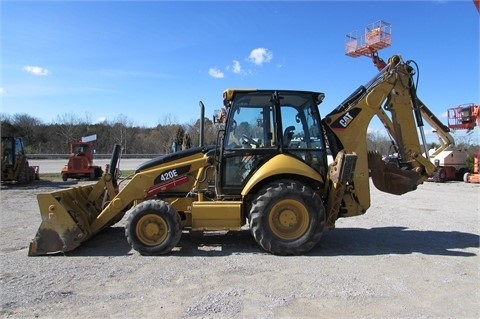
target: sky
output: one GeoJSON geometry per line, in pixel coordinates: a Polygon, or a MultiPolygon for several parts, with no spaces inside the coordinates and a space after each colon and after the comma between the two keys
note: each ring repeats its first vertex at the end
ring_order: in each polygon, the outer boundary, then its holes
{"type": "Polygon", "coordinates": [[[326,96],[320,107],[323,115],[327,114],[356,89],[374,77],[378,73],[369,57],[350,57],[345,54],[346,35],[354,30],[362,34],[367,26],[379,20],[391,24],[392,44],[378,53],[386,62],[391,55],[400,54],[405,61],[412,60],[419,66],[418,97],[446,124],[446,110],[462,104],[480,102],[479,65],[479,13],[471,0],[399,1],[54,1],[37,1],[1,0],[0,5],[1,22],[0,83],[1,114],[28,114],[48,125],[70,117],[78,117],[92,123],[121,120],[135,126],[154,127],[158,124],[191,124],[200,117],[199,100],[205,104],[205,116],[212,118],[214,111],[222,107],[222,92],[228,88],[290,89],[308,90],[324,92],[326,96]]]}

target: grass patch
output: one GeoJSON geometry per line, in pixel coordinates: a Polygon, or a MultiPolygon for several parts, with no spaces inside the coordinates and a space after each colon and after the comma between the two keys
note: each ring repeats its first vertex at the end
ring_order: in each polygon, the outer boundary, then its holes
{"type": "Polygon", "coordinates": [[[39,176],[40,180],[52,180],[50,181],[57,180],[61,180],[61,174],[59,173],[40,173],[39,176]]]}
{"type": "MultiPolygon", "coordinates": [[[[63,179],[62,178],[61,173],[41,173],[39,174],[40,180],[58,181],[63,179]]],[[[135,170],[123,170],[125,171],[121,171],[121,179],[122,177],[124,178],[128,176],[129,176],[135,172],[135,170]]]]}

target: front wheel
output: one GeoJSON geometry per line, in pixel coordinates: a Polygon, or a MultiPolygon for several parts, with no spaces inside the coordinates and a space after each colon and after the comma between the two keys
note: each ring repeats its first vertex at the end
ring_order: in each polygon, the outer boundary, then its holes
{"type": "Polygon", "coordinates": [[[250,228],[255,239],[262,248],[271,253],[281,255],[301,255],[311,250],[320,241],[325,224],[326,215],[324,206],[319,196],[310,188],[295,181],[285,180],[269,184],[258,193],[258,197],[254,200],[249,216],[250,228]]]}
{"type": "Polygon", "coordinates": [[[102,168],[97,166],[97,167],[94,168],[95,178],[95,179],[99,179],[103,174],[103,172],[102,168]]]}
{"type": "Polygon", "coordinates": [[[143,202],[129,210],[129,216],[126,223],[125,230],[126,237],[129,244],[142,255],[161,255],[169,253],[179,242],[181,235],[181,221],[180,216],[172,206],[165,202],[160,200],[149,200],[143,202]]]}

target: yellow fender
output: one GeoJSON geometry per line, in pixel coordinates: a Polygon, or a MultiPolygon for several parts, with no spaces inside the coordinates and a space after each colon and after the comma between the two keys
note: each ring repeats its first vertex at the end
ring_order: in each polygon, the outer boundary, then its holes
{"type": "Polygon", "coordinates": [[[270,177],[277,175],[297,175],[306,177],[323,183],[324,181],[323,177],[316,171],[305,163],[292,156],[283,154],[279,154],[268,161],[250,178],[241,193],[243,197],[248,194],[257,184],[270,177]]]}

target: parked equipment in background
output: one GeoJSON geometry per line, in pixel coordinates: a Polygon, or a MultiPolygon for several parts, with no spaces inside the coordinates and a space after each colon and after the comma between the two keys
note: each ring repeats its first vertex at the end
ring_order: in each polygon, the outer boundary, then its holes
{"type": "Polygon", "coordinates": [[[9,137],[1,136],[1,182],[17,182],[23,184],[31,182],[34,180],[39,180],[39,166],[30,166],[26,155],[22,138],[18,137],[9,137]]]}
{"type": "Polygon", "coordinates": [[[68,163],[62,168],[61,172],[62,180],[66,182],[69,178],[76,179],[83,179],[87,178],[93,180],[98,179],[102,176],[103,172],[102,168],[99,166],[95,166],[93,162],[94,152],[94,146],[92,142],[96,140],[96,135],[90,135],[92,136],[82,137],[81,141],[70,142],[70,153],[68,163]]]}
{"type": "MultiPolygon", "coordinates": [[[[475,127],[480,128],[480,105],[473,103],[466,103],[458,106],[447,110],[448,114],[448,126],[453,130],[464,130],[471,131],[475,129],[475,127]]],[[[478,148],[474,153],[473,172],[465,172],[463,176],[463,181],[471,183],[480,183],[480,151],[478,148]]]]}
{"type": "Polygon", "coordinates": [[[439,182],[454,181],[462,181],[464,174],[468,172],[467,161],[468,154],[465,149],[458,148],[454,145],[450,145],[440,151],[437,149],[433,149],[429,150],[430,160],[437,166],[437,170],[433,177],[429,181],[439,182]]]}
{"type": "Polygon", "coordinates": [[[119,221],[126,214],[125,232],[128,243],[142,255],[160,255],[169,253],[178,243],[184,231],[239,231],[248,226],[256,242],[267,252],[280,255],[294,255],[305,254],[318,244],[325,228],[333,229],[337,219],[364,214],[370,206],[370,176],[375,188],[398,196],[414,190],[435,172],[436,167],[423,154],[427,154],[422,119],[429,112],[421,111],[414,84],[415,69],[397,54],[389,59],[386,67],[371,81],[360,87],[322,119],[319,108],[325,96],[321,91],[231,89],[224,91],[223,102],[226,112],[216,145],[195,147],[155,158],[139,166],[131,178],[120,180],[113,174],[118,162],[119,145],[114,147],[109,169],[96,184],[38,194],[38,200],[42,222],[29,248],[29,256],[70,252],[96,234],[119,221]],[[367,151],[367,127],[374,116],[381,120],[395,142],[399,155],[398,166],[384,162],[380,154],[367,151]],[[334,159],[330,165],[327,161],[327,143],[334,159]]]}
{"type": "Polygon", "coordinates": [[[362,56],[370,57],[376,68],[380,71],[387,65],[384,60],[379,57],[378,52],[380,50],[389,47],[392,42],[392,28],[391,24],[381,20],[380,20],[366,26],[363,33],[359,34],[356,30],[351,32],[346,35],[345,52],[346,55],[354,58],[362,56]]]}

